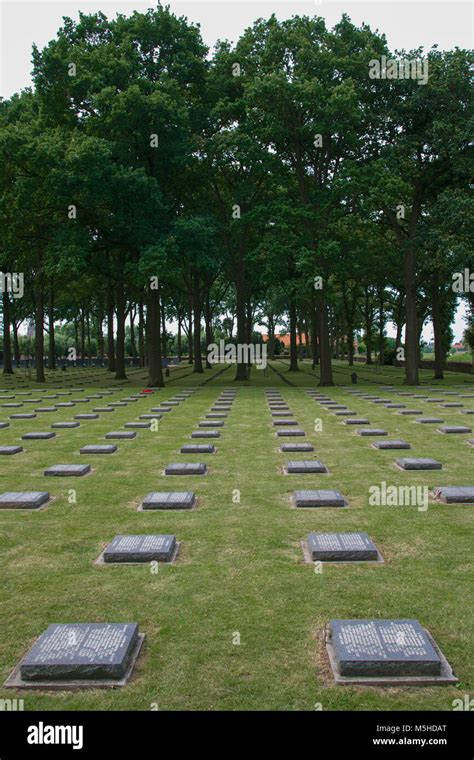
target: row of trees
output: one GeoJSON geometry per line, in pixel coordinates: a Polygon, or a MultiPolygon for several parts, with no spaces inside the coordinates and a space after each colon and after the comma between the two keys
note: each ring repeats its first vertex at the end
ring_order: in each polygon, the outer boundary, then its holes
{"type": "MultiPolygon", "coordinates": [[[[384,35],[354,26],[346,16],[330,31],[322,18],[295,17],[282,23],[274,17],[256,22],[234,45],[220,41],[210,57],[197,28],[161,7],[108,21],[104,14],[80,15],[78,23],[66,18],[54,41],[33,53],[33,88],[0,103],[0,263],[3,272],[25,273],[25,293],[21,300],[3,292],[4,372],[12,372],[12,337],[23,319],[34,318],[37,381],[44,381],[44,341],[46,328],[50,367],[55,361],[55,323],[63,319],[75,326],[75,345],[86,344],[90,331],[117,378],[125,378],[126,322],[131,327],[136,353],[148,367],[150,385],[162,385],[162,356],[168,319],[177,324],[177,344],[185,334],[195,371],[202,373],[201,328],[209,345],[218,330],[248,344],[256,323],[267,325],[271,354],[277,325],[287,322],[290,335],[290,372],[298,369],[298,334],[303,335],[320,370],[320,385],[332,385],[332,355],[346,352],[352,364],[356,331],[363,328],[369,363],[376,349],[383,363],[387,320],[397,325],[396,348],[402,347],[403,327],[407,384],[417,384],[421,329],[429,317],[433,322],[437,377],[442,376],[454,310],[460,296],[474,309],[474,293],[453,293],[452,274],[470,266],[473,210],[469,184],[470,87],[468,54],[461,50],[428,52],[429,76],[426,85],[411,79],[371,79],[369,62],[390,55],[384,35]]],[[[247,379],[247,366],[237,364],[236,380],[247,379]]],[[[409,59],[422,57],[420,50],[397,55],[409,59]]]]}

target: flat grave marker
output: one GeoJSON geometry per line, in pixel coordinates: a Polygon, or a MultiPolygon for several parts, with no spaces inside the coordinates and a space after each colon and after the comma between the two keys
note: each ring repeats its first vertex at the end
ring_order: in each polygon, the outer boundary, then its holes
{"type": "Polygon", "coordinates": [[[307,537],[307,545],[311,561],[340,562],[375,561],[379,560],[380,556],[376,546],[365,532],[343,533],[318,533],[310,532],[307,537]]]}

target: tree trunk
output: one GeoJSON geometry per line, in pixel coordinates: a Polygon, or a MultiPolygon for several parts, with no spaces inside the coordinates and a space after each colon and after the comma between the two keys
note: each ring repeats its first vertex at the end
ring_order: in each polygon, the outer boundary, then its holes
{"type": "Polygon", "coordinates": [[[85,352],[85,312],[84,308],[81,308],[80,326],[81,344],[81,356],[82,364],[84,364],[85,352]]]}
{"type": "Polygon", "coordinates": [[[315,294],[313,290],[311,300],[312,303],[311,308],[311,351],[313,370],[319,363],[318,336],[318,319],[315,294]]]}
{"type": "Polygon", "coordinates": [[[177,342],[177,353],[178,361],[181,361],[182,345],[182,323],[180,317],[178,320],[177,342]]]}
{"type": "Polygon", "coordinates": [[[145,357],[144,334],[144,320],[143,301],[140,299],[138,306],[138,340],[139,362],[140,367],[145,367],[145,357]]]}
{"type": "Polygon", "coordinates": [[[17,322],[14,318],[12,325],[13,329],[13,339],[14,347],[15,361],[18,368],[20,366],[21,358],[19,343],[18,334],[18,327],[20,323],[17,324],[17,322]]]}
{"type": "Polygon", "coordinates": [[[159,289],[150,289],[148,300],[146,316],[146,335],[148,366],[148,385],[151,387],[163,387],[164,385],[162,366],[161,343],[161,334],[160,323],[161,319],[160,298],[160,293],[159,289]]]}
{"type": "Polygon", "coordinates": [[[86,327],[87,345],[87,349],[88,361],[90,367],[91,365],[91,358],[92,360],[91,351],[91,340],[90,317],[90,312],[86,311],[85,317],[86,321],[86,327]]]}
{"type": "MultiPolygon", "coordinates": [[[[246,287],[245,264],[245,244],[241,238],[239,249],[239,255],[234,268],[234,282],[236,290],[236,308],[237,330],[237,344],[244,345],[246,341],[247,326],[246,303],[246,287]]],[[[247,381],[247,367],[246,363],[237,361],[235,381],[247,381]]],[[[240,357],[238,352],[238,360],[240,357]]]]}
{"type": "Polygon", "coordinates": [[[334,385],[333,379],[331,357],[331,352],[329,336],[327,307],[326,298],[322,289],[318,293],[317,304],[319,345],[320,363],[320,379],[319,386],[330,386],[334,385]]]}
{"type": "Polygon", "coordinates": [[[49,294],[48,315],[49,337],[49,354],[48,359],[49,369],[54,370],[56,369],[55,344],[54,312],[54,291],[52,286],[50,286],[49,294]]]}
{"type": "Polygon", "coordinates": [[[290,360],[289,371],[298,371],[299,367],[298,366],[297,339],[297,323],[296,306],[293,295],[291,296],[289,306],[290,343],[290,360]]]}
{"type": "Polygon", "coordinates": [[[192,327],[193,313],[193,307],[192,294],[189,294],[188,301],[188,363],[192,365],[194,361],[193,340],[193,331],[192,327]]]}
{"type": "Polygon", "coordinates": [[[209,297],[209,293],[206,297],[204,313],[205,325],[206,347],[206,369],[210,369],[212,365],[210,363],[208,359],[208,354],[210,347],[213,342],[212,320],[209,297]]]}
{"type": "Polygon", "coordinates": [[[124,291],[124,287],[122,283],[117,285],[116,292],[116,307],[117,329],[116,365],[115,379],[122,380],[127,379],[125,369],[125,324],[126,302],[124,291]]]}
{"type": "Polygon", "coordinates": [[[108,365],[108,371],[112,372],[116,372],[115,348],[114,343],[114,301],[112,288],[110,284],[107,293],[107,343],[108,365]]]}
{"type": "Polygon", "coordinates": [[[201,307],[199,274],[196,268],[193,274],[193,301],[194,323],[194,373],[204,373],[202,362],[201,349],[201,307]]]}
{"type": "Polygon", "coordinates": [[[45,382],[44,364],[44,302],[43,285],[41,276],[37,276],[37,280],[35,318],[35,353],[36,375],[36,381],[43,383],[45,382]]]}
{"type": "Polygon", "coordinates": [[[3,374],[14,374],[13,370],[12,361],[10,325],[10,304],[9,293],[6,288],[3,292],[3,299],[2,297],[3,305],[3,374]]]}
{"type": "Polygon", "coordinates": [[[103,326],[104,315],[103,310],[103,306],[102,302],[99,302],[97,312],[97,347],[98,357],[102,365],[104,358],[104,349],[103,326]]]}
{"type": "Polygon", "coordinates": [[[134,321],[136,313],[131,307],[130,312],[130,332],[131,352],[132,358],[135,360],[137,357],[137,352],[135,336],[134,321]]]}
{"type": "Polygon", "coordinates": [[[406,298],[405,352],[405,384],[410,385],[419,385],[418,360],[418,353],[417,344],[419,331],[418,327],[416,295],[416,257],[413,245],[408,242],[404,254],[404,279],[406,298]]]}
{"type": "Polygon", "coordinates": [[[163,298],[161,296],[160,301],[161,330],[162,352],[162,357],[166,359],[168,351],[168,338],[166,328],[166,323],[165,306],[163,302],[163,298]]]}
{"type": "Polygon", "coordinates": [[[385,354],[385,334],[384,336],[385,328],[384,299],[383,289],[380,296],[379,305],[379,364],[384,366],[385,354]]]}

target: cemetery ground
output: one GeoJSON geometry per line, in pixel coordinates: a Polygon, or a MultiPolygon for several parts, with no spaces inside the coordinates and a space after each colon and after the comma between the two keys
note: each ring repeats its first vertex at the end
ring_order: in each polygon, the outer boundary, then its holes
{"type": "Polygon", "coordinates": [[[472,506],[430,502],[426,512],[414,506],[371,506],[368,488],[381,484],[405,486],[473,485],[471,434],[442,435],[435,424],[417,424],[414,417],[350,394],[350,389],[399,402],[454,425],[472,426],[463,411],[474,407],[474,398],[460,399],[450,393],[474,395],[471,376],[447,372],[445,381],[433,381],[431,371],[420,370],[422,389],[403,387],[402,369],[335,363],[335,387],[317,389],[317,374],[306,360],[298,373],[287,373],[287,361],[279,358],[264,371],[253,368],[249,383],[233,383],[234,366],[216,365],[199,376],[185,363],[172,369],[165,388],[69,429],[54,429],[56,436],[48,440],[21,440],[28,431],[52,431],[51,425],[146,389],[145,370],[130,370],[128,383],[115,382],[105,370],[88,368],[47,373],[46,392],[18,371],[12,380],[1,379],[0,420],[10,425],[0,430],[0,445],[21,445],[24,452],[0,457],[0,491],[49,491],[53,498],[43,510],[0,510],[2,636],[0,641],[0,699],[23,698],[27,710],[452,710],[452,701],[472,692],[470,605],[472,601],[471,538],[472,506]],[[431,634],[459,678],[458,686],[410,687],[335,686],[323,641],[323,630],[333,618],[416,618],[431,634]],[[16,664],[50,623],[137,622],[146,639],[130,682],[122,688],[67,691],[13,691],[2,686],[16,664]],[[385,562],[325,564],[320,572],[303,558],[301,543],[309,532],[366,532],[377,546],[385,562]],[[156,575],[150,565],[94,565],[104,548],[117,534],[175,534],[181,546],[174,564],[160,564],[156,575]],[[83,445],[111,443],[104,438],[189,386],[200,389],[161,418],[156,431],[138,428],[135,440],[114,440],[118,451],[109,455],[80,455],[83,445]],[[212,454],[195,455],[179,453],[224,388],[236,389],[236,396],[212,454]],[[278,439],[265,396],[265,388],[277,388],[306,437],[278,439]],[[335,488],[345,496],[349,508],[295,509],[289,502],[294,489],[335,488]],[[139,503],[150,491],[195,491],[196,509],[138,511],[139,503]],[[311,387],[370,420],[370,425],[351,426],[306,394],[311,387]],[[357,427],[383,428],[391,439],[404,439],[412,445],[409,452],[375,450],[371,439],[357,435],[357,427]],[[26,419],[10,419],[10,415],[102,392],[114,386],[114,394],[26,419]],[[400,471],[393,464],[400,456],[431,457],[442,463],[442,471],[400,471]],[[329,474],[284,475],[282,465],[293,459],[320,459],[329,474]],[[44,469],[58,463],[90,464],[93,472],[81,478],[44,477],[44,469]],[[206,476],[164,476],[163,469],[172,462],[200,462],[208,463],[206,476]],[[312,443],[314,452],[281,454],[278,446],[293,441],[312,443]],[[12,408],[3,405],[74,389],[71,395],[12,408]],[[358,384],[350,387],[350,371],[358,372],[358,384]],[[434,404],[416,396],[425,394],[442,400],[434,404]],[[464,404],[463,408],[439,406],[454,400],[464,404]],[[322,419],[322,430],[315,432],[316,418],[322,419]],[[70,503],[70,488],[76,491],[76,503],[70,503]]]}

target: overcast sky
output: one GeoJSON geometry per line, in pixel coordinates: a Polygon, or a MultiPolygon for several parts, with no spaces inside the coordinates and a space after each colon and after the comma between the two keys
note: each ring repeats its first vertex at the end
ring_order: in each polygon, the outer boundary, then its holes
{"type": "MultiPolygon", "coordinates": [[[[356,0],[314,0],[310,2],[275,0],[264,2],[257,0],[169,0],[162,5],[169,5],[174,14],[186,16],[190,21],[200,24],[203,40],[211,49],[219,38],[236,41],[243,31],[259,17],[268,17],[274,12],[280,20],[295,15],[318,15],[324,17],[329,28],[336,24],[343,13],[347,13],[355,24],[368,23],[372,29],[385,33],[390,48],[408,50],[422,46],[427,50],[436,43],[442,50],[457,47],[469,49],[473,47],[473,6],[471,0],[435,2],[428,0],[413,2],[409,0],[376,0],[360,2],[356,0]]],[[[117,13],[129,14],[135,10],[142,11],[157,5],[150,0],[143,2],[61,0],[46,2],[39,0],[0,0],[0,96],[7,97],[23,88],[31,85],[31,50],[33,42],[40,48],[55,36],[64,16],[78,18],[78,12],[90,13],[101,11],[111,19],[117,13]]],[[[462,316],[464,311],[459,309],[454,328],[455,338],[460,339],[465,326],[462,316]]],[[[430,339],[433,333],[429,324],[424,331],[424,339],[430,339]]]]}

